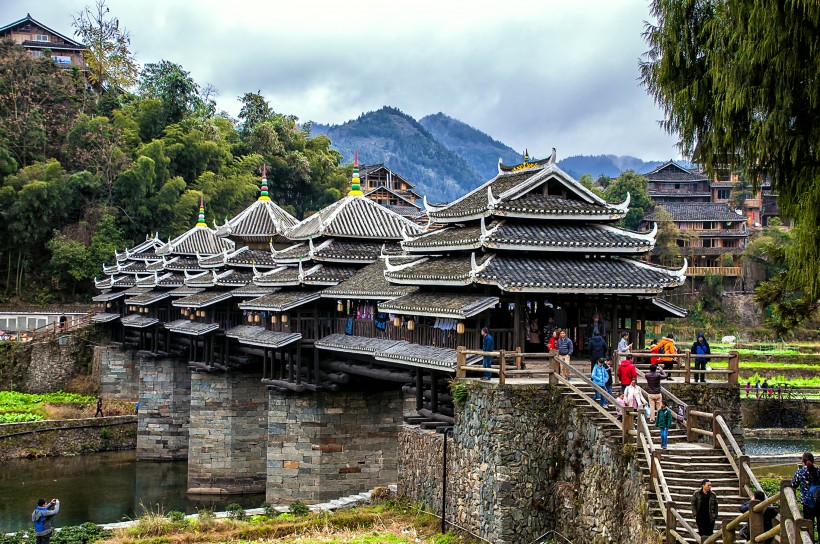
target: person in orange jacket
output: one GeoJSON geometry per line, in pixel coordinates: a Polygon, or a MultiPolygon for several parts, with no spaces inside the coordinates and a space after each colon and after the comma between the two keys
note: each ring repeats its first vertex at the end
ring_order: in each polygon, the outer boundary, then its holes
{"type": "MultiPolygon", "coordinates": [[[[674,358],[662,356],[665,354],[677,354],[677,352],[674,341],[673,335],[670,332],[666,337],[661,339],[657,344],[650,347],[650,353],[652,353],[660,355],[659,361],[663,366],[664,371],[667,372],[673,369],[674,363],[674,358]]],[[[667,379],[670,380],[674,380],[670,375],[667,379]]]]}

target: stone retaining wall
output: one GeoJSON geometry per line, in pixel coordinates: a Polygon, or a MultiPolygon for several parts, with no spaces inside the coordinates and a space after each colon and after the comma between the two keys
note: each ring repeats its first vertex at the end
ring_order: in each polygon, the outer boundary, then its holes
{"type": "Polygon", "coordinates": [[[58,420],[4,424],[0,425],[0,460],[36,457],[70,455],[136,448],[137,416],[115,416],[113,417],[58,420]]]}
{"type": "Polygon", "coordinates": [[[188,455],[188,432],[190,408],[191,382],[191,373],[186,363],[178,359],[141,357],[139,364],[140,387],[137,446],[137,459],[165,460],[186,459],[188,455]]]}
{"type": "Polygon", "coordinates": [[[93,350],[93,377],[100,386],[100,394],[106,398],[115,399],[130,402],[136,402],[139,398],[139,357],[136,350],[115,348],[110,346],[95,346],[93,350]]]}
{"type": "MultiPolygon", "coordinates": [[[[657,543],[657,533],[648,516],[641,476],[634,448],[620,444],[620,437],[607,438],[576,409],[572,400],[552,386],[500,386],[472,382],[466,407],[456,409],[456,427],[448,452],[447,519],[493,543],[528,543],[553,529],[575,543],[604,542],[657,543]]],[[[443,436],[405,425],[400,436],[399,496],[424,505],[433,512],[440,512],[443,436]]]]}

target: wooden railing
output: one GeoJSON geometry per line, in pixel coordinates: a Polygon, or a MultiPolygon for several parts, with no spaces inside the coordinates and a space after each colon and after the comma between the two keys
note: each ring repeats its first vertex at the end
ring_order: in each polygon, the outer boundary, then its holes
{"type": "Polygon", "coordinates": [[[97,312],[90,312],[85,315],[72,314],[72,320],[63,322],[55,322],[33,329],[13,332],[7,331],[5,335],[7,340],[21,342],[29,342],[35,340],[39,340],[46,339],[52,336],[60,336],[86,327],[91,324],[91,316],[97,312]]]}
{"type": "MultiPolygon", "coordinates": [[[[713,353],[708,355],[692,354],[688,350],[684,353],[670,354],[661,354],[651,353],[646,350],[630,351],[634,361],[647,360],[654,358],[674,359],[675,368],[663,372],[674,377],[683,377],[684,383],[692,383],[694,375],[702,375],[710,377],[726,376],[728,383],[737,384],[739,380],[739,355],[737,351],[731,351],[723,353],[713,353]],[[727,369],[710,369],[700,370],[694,368],[694,359],[719,360],[727,360],[727,369]]],[[[617,361],[623,354],[619,355],[616,351],[613,357],[613,361],[617,361]]],[[[662,369],[663,360],[659,364],[659,369],[662,369]]],[[[617,372],[617,363],[615,363],[615,371],[617,372]]]]}
{"type": "Polygon", "coordinates": [[[459,345],[456,349],[456,378],[466,378],[468,373],[484,373],[496,375],[501,385],[505,384],[507,378],[515,375],[517,371],[522,370],[524,359],[547,359],[552,360],[551,354],[539,353],[522,353],[520,347],[513,351],[507,351],[503,350],[486,352],[481,350],[471,350],[459,345]],[[478,355],[482,357],[481,361],[471,364],[467,363],[467,355],[478,355]],[[483,367],[483,357],[493,357],[493,362],[489,368],[483,367]]]}
{"type": "Polygon", "coordinates": [[[690,276],[705,276],[709,275],[716,276],[723,276],[736,277],[742,275],[742,267],[727,267],[722,266],[718,267],[687,267],[686,274],[690,276]]]}

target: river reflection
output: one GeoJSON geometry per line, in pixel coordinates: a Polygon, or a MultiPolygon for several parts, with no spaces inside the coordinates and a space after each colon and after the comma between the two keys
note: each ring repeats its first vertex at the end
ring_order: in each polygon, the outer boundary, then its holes
{"type": "Polygon", "coordinates": [[[109,452],[82,456],[10,461],[0,464],[0,533],[19,531],[31,527],[30,516],[38,497],[61,499],[61,513],[54,518],[54,527],[76,525],[84,522],[107,523],[135,518],[146,509],[178,510],[193,513],[199,508],[206,507],[224,511],[226,504],[237,502],[245,508],[258,507],[264,500],[264,494],[219,497],[187,494],[187,461],[166,462],[136,461],[135,450],[118,452],[109,452]]]}

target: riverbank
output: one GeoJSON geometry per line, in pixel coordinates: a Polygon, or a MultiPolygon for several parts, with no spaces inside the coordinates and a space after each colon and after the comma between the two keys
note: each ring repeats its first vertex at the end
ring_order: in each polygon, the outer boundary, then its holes
{"type": "Polygon", "coordinates": [[[50,420],[2,424],[0,428],[0,460],[5,460],[57,456],[71,456],[95,452],[113,451],[136,448],[137,415],[93,418],[50,420]]]}

